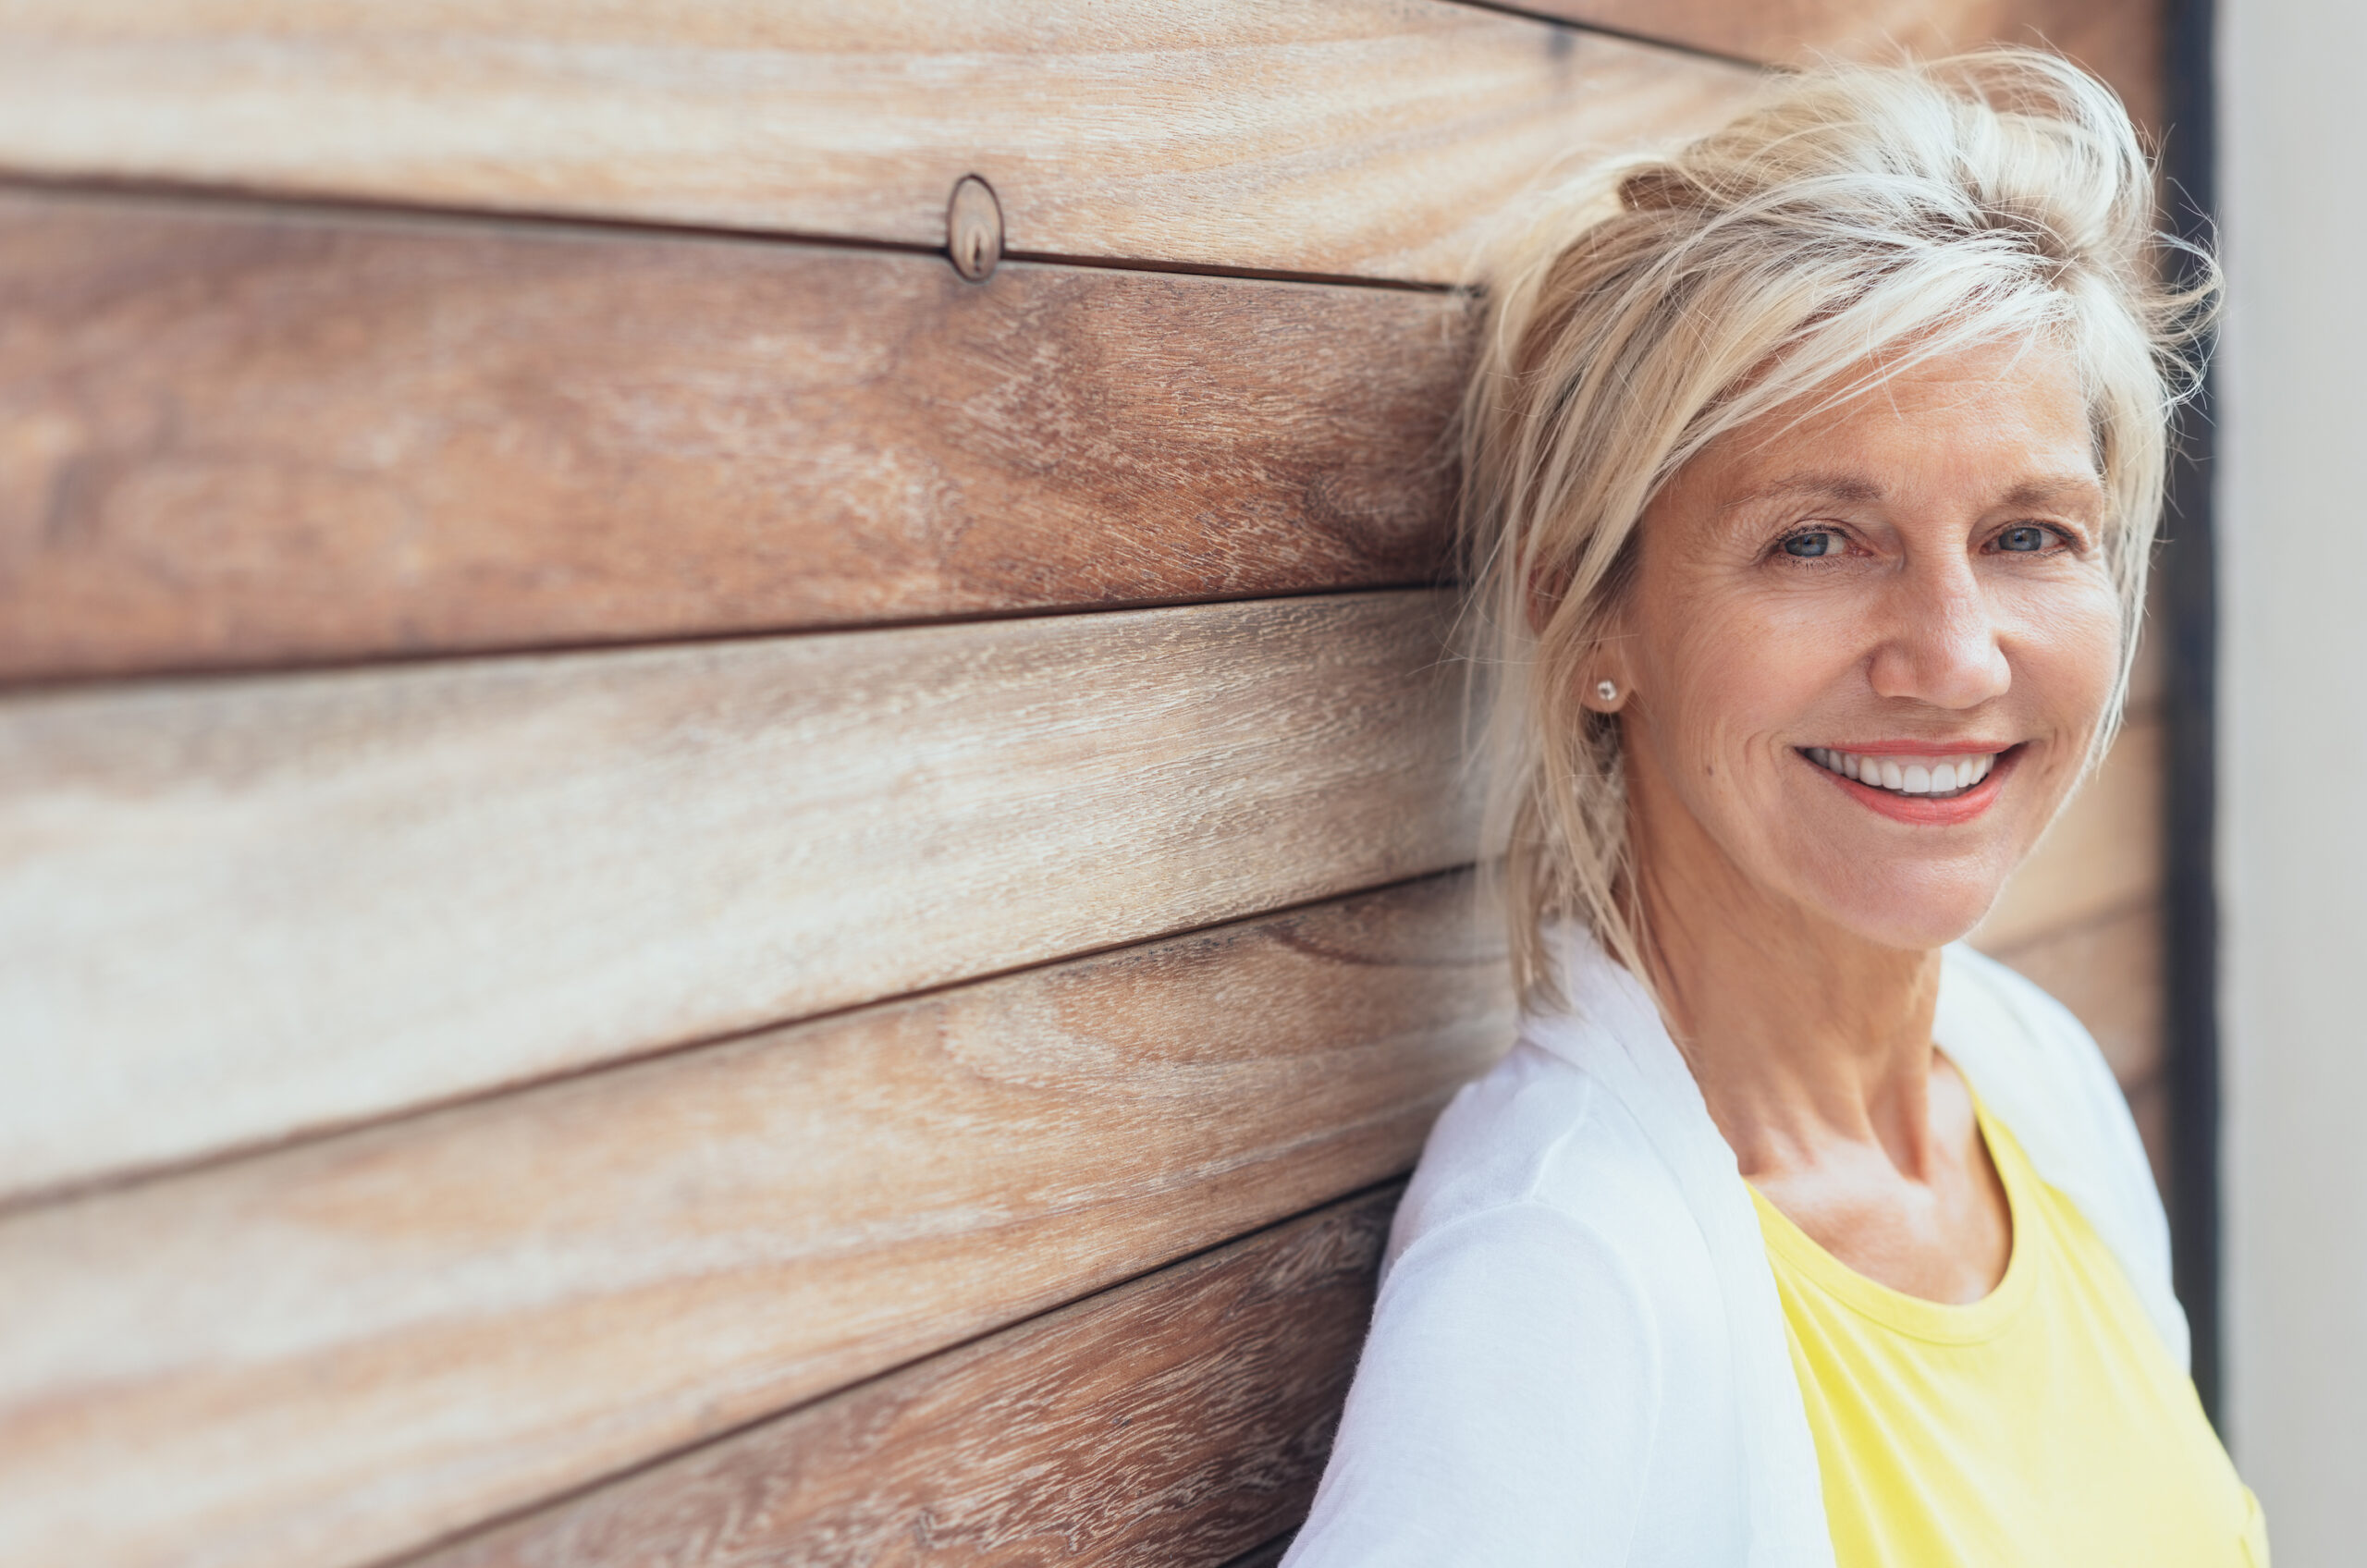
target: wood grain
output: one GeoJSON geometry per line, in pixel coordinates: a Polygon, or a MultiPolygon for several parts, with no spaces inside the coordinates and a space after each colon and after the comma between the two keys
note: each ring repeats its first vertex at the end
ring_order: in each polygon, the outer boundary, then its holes
{"type": "Polygon", "coordinates": [[[1732,55],[1797,66],[1825,56],[1886,61],[1904,54],[1933,58],[1993,43],[2051,45],[2110,81],[2141,123],[2157,123],[2162,101],[2162,0],[1526,0],[1523,9],[1732,55]]]}
{"type": "MultiPolygon", "coordinates": [[[[1513,1023],[1501,950],[1462,876],[1450,876],[684,1052],[131,1187],[27,1209],[0,1225],[0,1562],[322,1568],[376,1560],[728,1430],[1409,1169],[1443,1098],[1509,1044],[1513,1023]]],[[[1217,1349],[1184,1333],[1140,1348],[1135,1365],[1217,1349]]]]}
{"type": "Polygon", "coordinates": [[[791,1562],[819,1568],[900,1564],[1135,1564],[1213,1568],[1304,1518],[1327,1456],[1369,1313],[1374,1278],[1398,1193],[1394,1188],[1338,1206],[912,1368],[423,1561],[419,1568],[705,1568],[791,1562]]]}
{"type": "Polygon", "coordinates": [[[2124,1090],[2132,1090],[2158,1073],[2163,1057],[2163,989],[2161,908],[2149,900],[1992,951],[1992,955],[2023,974],[2065,1004],[2096,1037],[2124,1090]]]}
{"type": "Polygon", "coordinates": [[[18,0],[0,21],[0,166],[50,178],[161,180],[458,208],[586,215],[942,246],[950,190],[964,174],[984,176],[1000,198],[1009,251],[1433,281],[1459,278],[1479,225],[1551,164],[1583,149],[1697,129],[1722,117],[1753,73],[1717,62],[1439,0],[946,0],[893,7],[706,0],[636,7],[524,0],[376,8],[327,0],[18,0]]]}
{"type": "Polygon", "coordinates": [[[2131,718],[2098,771],[2074,797],[2027,863],[2009,880],[1994,908],[1968,939],[1985,951],[2000,952],[2153,899],[2161,887],[2162,719],[2152,716],[2131,718]]]}
{"type": "Polygon", "coordinates": [[[1438,570],[1451,494],[1438,437],[1459,387],[1468,332],[1462,303],[1434,295],[1015,263],[974,287],[934,258],[795,246],[354,220],[0,193],[0,679],[378,656],[1421,582],[1438,570]]]}
{"type": "Polygon", "coordinates": [[[1354,890],[1466,863],[1475,842],[1460,778],[1456,682],[1441,657],[1440,592],[1409,591],[229,680],[163,682],[21,695],[0,706],[0,1190],[40,1187],[300,1133],[644,1051],[1354,890]]]}

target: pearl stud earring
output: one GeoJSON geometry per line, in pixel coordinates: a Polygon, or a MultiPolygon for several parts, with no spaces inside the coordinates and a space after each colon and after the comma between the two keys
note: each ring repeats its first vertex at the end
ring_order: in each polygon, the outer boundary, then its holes
{"type": "Polygon", "coordinates": [[[1606,679],[1598,682],[1596,692],[1599,698],[1605,703],[1615,701],[1618,694],[1618,688],[1614,682],[1606,679]]]}

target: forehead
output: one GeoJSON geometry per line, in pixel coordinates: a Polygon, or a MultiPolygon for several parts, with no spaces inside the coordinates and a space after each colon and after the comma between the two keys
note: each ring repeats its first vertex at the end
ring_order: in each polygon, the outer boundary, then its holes
{"type": "Polygon", "coordinates": [[[1696,497],[1719,508],[1806,487],[1835,492],[1835,499],[1878,500],[1895,491],[1923,491],[1936,485],[2002,500],[2041,490],[2101,492],[2091,414],[2070,354],[2050,343],[1974,347],[1893,369],[1870,361],[1712,443],[1680,478],[1696,497]]]}

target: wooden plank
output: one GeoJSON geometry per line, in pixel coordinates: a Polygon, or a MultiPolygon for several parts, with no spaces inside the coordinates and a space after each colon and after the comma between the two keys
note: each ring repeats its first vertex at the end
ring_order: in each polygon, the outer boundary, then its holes
{"type": "Polygon", "coordinates": [[[2149,1081],[2158,1072],[2162,1060],[2164,988],[2160,906],[2151,900],[1993,951],[1993,955],[2033,980],[2070,1009],[2097,1038],[2125,1091],[2149,1081]]]}
{"type": "Polygon", "coordinates": [[[329,0],[18,0],[0,22],[0,166],[43,178],[154,180],[461,208],[599,216],[941,246],[952,185],[976,173],[999,193],[1010,251],[1432,281],[1457,279],[1485,217],[1574,151],[1699,128],[1722,117],[1753,73],[1717,62],[1439,0],[950,0],[888,8],[809,1],[685,0],[666,6],[580,6],[533,0],[384,9],[329,0]]]}
{"type": "Polygon", "coordinates": [[[2142,124],[2158,124],[2161,104],[2164,36],[2161,0],[1527,0],[1522,9],[1732,55],[1781,64],[1802,65],[1828,56],[1882,61],[1907,54],[1930,59],[1994,43],[2052,45],[2113,84],[2142,124]]]}
{"type": "Polygon", "coordinates": [[[1434,295],[1012,263],[975,287],[934,258],[804,247],[227,212],[205,206],[0,195],[0,677],[4,679],[484,649],[1418,582],[1438,570],[1451,494],[1438,437],[1459,388],[1468,333],[1461,302],[1434,295]]]}
{"type": "Polygon", "coordinates": [[[2027,863],[2011,877],[1999,900],[1968,940],[1987,952],[2013,949],[2040,936],[2067,929],[2153,899],[2161,887],[2162,720],[2152,716],[2131,719],[2099,769],[2069,803],[2027,863]]]}
{"type": "Polygon", "coordinates": [[[324,1568],[379,1559],[734,1427],[1407,1170],[1447,1093],[1504,1048],[1514,1028],[1501,949],[1457,876],[838,1016],[16,1214],[0,1232],[0,1562],[324,1568]]]}
{"type": "Polygon", "coordinates": [[[1457,685],[1441,657],[1440,592],[1408,591],[307,675],[39,692],[0,705],[0,1189],[37,1187],[312,1131],[644,1051],[1320,898],[1466,863],[1475,841],[1458,767],[1457,685]]]}
{"type": "Polygon", "coordinates": [[[1370,1311],[1374,1280],[1397,1189],[1347,1202],[865,1387],[424,1560],[419,1568],[717,1567],[761,1562],[838,1568],[916,1561],[950,1564],[1151,1564],[1212,1568],[1304,1518],[1328,1452],[1370,1311]]]}

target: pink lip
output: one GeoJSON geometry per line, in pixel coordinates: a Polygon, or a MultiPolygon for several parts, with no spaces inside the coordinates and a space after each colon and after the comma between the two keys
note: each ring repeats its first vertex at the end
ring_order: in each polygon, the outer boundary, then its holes
{"type": "MultiPolygon", "coordinates": [[[[2001,794],[2003,782],[2019,762],[2023,749],[2017,744],[2000,751],[1991,772],[1969,791],[1943,800],[1905,795],[1867,786],[1824,768],[1804,754],[1800,760],[1859,802],[1890,819],[1915,826],[1951,826],[1969,822],[1987,811],[2001,794]]],[[[1990,751],[1991,747],[1962,745],[1944,747],[1915,742],[1894,742],[1872,747],[1833,747],[1863,754],[1888,755],[1946,755],[1990,751]]]]}

